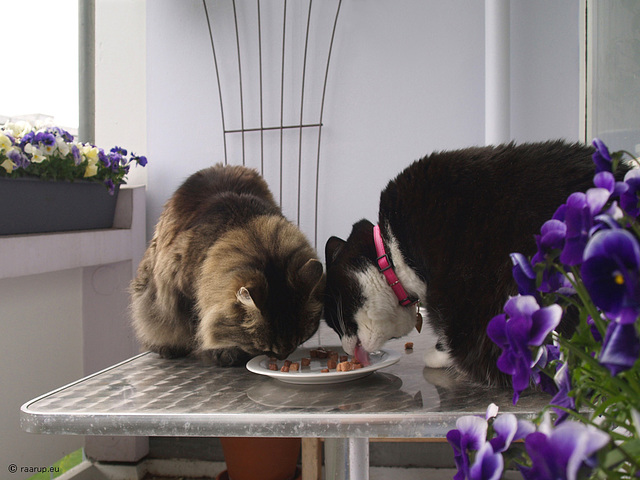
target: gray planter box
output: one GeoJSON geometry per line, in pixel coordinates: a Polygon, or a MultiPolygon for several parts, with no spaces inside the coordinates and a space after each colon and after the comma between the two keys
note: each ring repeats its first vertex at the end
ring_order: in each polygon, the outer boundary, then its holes
{"type": "Polygon", "coordinates": [[[30,178],[0,178],[0,235],[9,235],[109,228],[113,227],[113,222],[119,185],[114,194],[110,195],[106,187],[101,183],[82,181],[69,182],[65,181],[56,182],[30,178]]]}

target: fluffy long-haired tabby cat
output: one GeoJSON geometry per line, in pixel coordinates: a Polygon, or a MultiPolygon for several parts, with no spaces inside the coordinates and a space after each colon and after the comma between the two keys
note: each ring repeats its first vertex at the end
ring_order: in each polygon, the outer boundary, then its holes
{"type": "Polygon", "coordinates": [[[517,293],[509,254],[516,251],[530,256],[536,249],[534,235],[571,193],[592,187],[595,170],[591,157],[593,148],[556,141],[552,142],[472,148],[431,154],[413,163],[388,184],[381,194],[379,208],[380,247],[376,248],[373,224],[365,219],[355,223],[347,241],[331,236],[326,245],[327,277],[326,321],[341,335],[343,347],[349,354],[361,348],[368,352],[378,350],[388,339],[408,334],[416,323],[416,299],[426,308],[428,322],[438,338],[437,348],[425,355],[426,365],[436,367],[453,366],[475,381],[492,384],[507,384],[507,378],[497,370],[496,363],[500,350],[486,335],[486,326],[492,317],[500,313],[508,297],[517,293]],[[387,262],[393,267],[386,272],[397,277],[388,282],[380,268],[387,268],[387,262]]]}
{"type": "Polygon", "coordinates": [[[284,359],[317,330],[321,314],[324,289],[323,267],[315,252],[299,229],[284,218],[265,182],[255,171],[244,167],[219,165],[196,172],[183,183],[168,201],[156,227],[155,233],[132,283],[132,312],[135,331],[143,346],[166,357],[182,356],[191,353],[202,354],[222,366],[237,365],[258,354],[264,353],[284,359]]]}

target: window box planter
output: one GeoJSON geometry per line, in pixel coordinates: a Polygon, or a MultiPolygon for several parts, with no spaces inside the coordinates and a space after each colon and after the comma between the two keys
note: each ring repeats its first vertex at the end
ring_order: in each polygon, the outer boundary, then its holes
{"type": "Polygon", "coordinates": [[[119,186],[117,186],[112,196],[103,183],[86,181],[47,181],[36,178],[0,178],[0,235],[12,235],[80,230],[112,228],[119,186]]]}

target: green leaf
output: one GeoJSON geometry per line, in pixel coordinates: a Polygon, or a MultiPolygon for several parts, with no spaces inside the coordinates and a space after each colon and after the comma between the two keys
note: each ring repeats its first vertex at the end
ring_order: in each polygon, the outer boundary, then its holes
{"type": "Polygon", "coordinates": [[[632,438],[617,446],[617,448],[613,449],[607,453],[601,467],[605,469],[611,469],[621,464],[626,461],[632,461],[636,466],[636,468],[640,468],[640,439],[636,438],[632,438]]]}

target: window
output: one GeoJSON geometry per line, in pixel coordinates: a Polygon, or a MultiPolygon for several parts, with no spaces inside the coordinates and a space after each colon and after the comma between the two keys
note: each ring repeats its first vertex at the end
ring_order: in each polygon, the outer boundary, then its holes
{"type": "Polygon", "coordinates": [[[624,149],[636,155],[640,155],[640,3],[636,0],[621,0],[614,2],[603,0],[587,0],[585,13],[586,27],[586,64],[585,77],[586,125],[585,134],[587,142],[595,137],[600,138],[613,150],[624,149]]]}
{"type": "Polygon", "coordinates": [[[2,9],[3,20],[2,36],[5,63],[0,98],[0,124],[9,119],[48,120],[75,133],[79,125],[78,88],[78,0],[61,0],[53,2],[46,0],[24,0],[20,2],[4,2],[2,9]]]}

